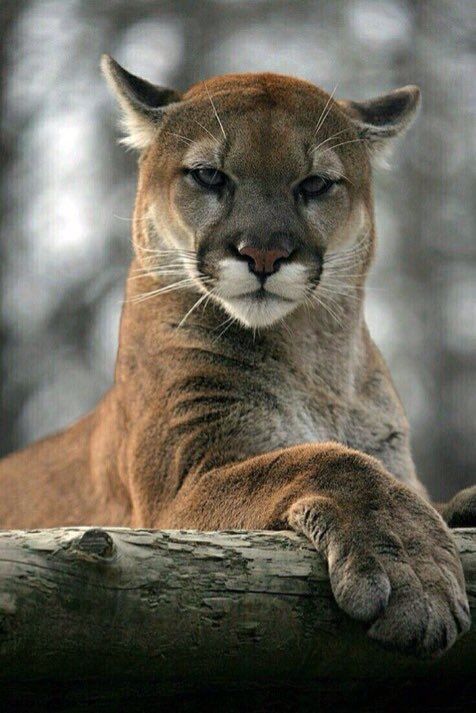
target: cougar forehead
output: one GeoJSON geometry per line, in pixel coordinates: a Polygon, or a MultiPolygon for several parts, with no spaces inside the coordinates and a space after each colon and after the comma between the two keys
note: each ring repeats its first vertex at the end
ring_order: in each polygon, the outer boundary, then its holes
{"type": "Polygon", "coordinates": [[[351,164],[353,158],[359,165],[359,176],[367,175],[367,156],[359,142],[354,126],[348,117],[324,90],[300,79],[267,73],[257,74],[235,74],[216,77],[193,85],[183,96],[183,101],[168,112],[155,149],[163,156],[170,150],[172,158],[176,158],[177,141],[185,150],[186,140],[195,141],[201,136],[204,147],[194,146],[197,159],[209,158],[215,151],[217,159],[228,158],[231,164],[235,159],[235,169],[269,177],[272,166],[281,174],[294,170],[299,172],[335,162],[339,169],[343,168],[341,159],[329,143],[322,145],[322,152],[318,148],[319,144],[337,133],[346,164],[351,164]],[[186,130],[181,139],[175,131],[186,130]]]}
{"type": "Polygon", "coordinates": [[[198,101],[205,100],[209,102],[211,96],[214,100],[219,100],[223,111],[231,110],[247,112],[256,109],[281,109],[292,114],[296,122],[310,123],[315,126],[319,117],[315,112],[319,105],[322,109],[329,100],[329,94],[322,89],[304,80],[282,75],[269,73],[248,73],[223,75],[202,81],[192,86],[183,96],[184,101],[198,101]]]}

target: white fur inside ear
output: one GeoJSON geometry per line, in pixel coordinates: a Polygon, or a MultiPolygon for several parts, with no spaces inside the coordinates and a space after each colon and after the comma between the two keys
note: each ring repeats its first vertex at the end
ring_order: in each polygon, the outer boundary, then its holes
{"type": "Polygon", "coordinates": [[[389,168],[389,160],[394,147],[396,138],[404,135],[417,116],[420,106],[420,89],[414,85],[408,85],[382,96],[362,102],[344,101],[339,102],[342,108],[348,113],[361,140],[365,142],[371,159],[375,164],[389,168]]]}
{"type": "Polygon", "coordinates": [[[156,134],[157,129],[156,124],[145,116],[134,112],[129,109],[122,107],[123,114],[120,120],[120,128],[126,134],[119,142],[131,149],[142,150],[148,147],[156,134]]]}
{"type": "Polygon", "coordinates": [[[112,61],[110,57],[104,55],[101,59],[101,68],[108,85],[118,101],[122,115],[120,121],[120,128],[127,135],[119,141],[130,148],[141,150],[149,146],[155,135],[157,126],[152,116],[146,111],[141,110],[131,99],[127,94],[117,76],[114,72],[114,67],[118,65],[112,61]]]}
{"type": "Polygon", "coordinates": [[[364,140],[372,165],[379,168],[387,169],[391,169],[391,160],[399,137],[406,131],[404,127],[399,134],[377,128],[373,126],[360,122],[354,121],[354,125],[358,132],[360,137],[364,140]]]}
{"type": "Polygon", "coordinates": [[[394,152],[396,140],[392,139],[386,139],[386,140],[369,144],[367,146],[371,162],[374,167],[387,170],[391,169],[392,165],[392,159],[394,152]]]}

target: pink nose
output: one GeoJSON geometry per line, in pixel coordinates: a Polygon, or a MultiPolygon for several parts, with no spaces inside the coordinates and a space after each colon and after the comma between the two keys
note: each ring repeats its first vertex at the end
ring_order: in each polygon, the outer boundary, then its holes
{"type": "Polygon", "coordinates": [[[250,246],[244,246],[239,249],[239,253],[244,256],[250,258],[250,265],[253,272],[266,275],[274,274],[278,267],[278,260],[287,258],[290,254],[290,251],[283,248],[279,249],[263,250],[250,246]]]}

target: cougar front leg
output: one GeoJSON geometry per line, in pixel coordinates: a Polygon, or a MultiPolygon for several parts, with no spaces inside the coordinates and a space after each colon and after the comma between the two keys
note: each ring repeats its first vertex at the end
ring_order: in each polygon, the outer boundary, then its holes
{"type": "Polygon", "coordinates": [[[330,443],[295,447],[253,458],[239,464],[193,476],[185,483],[172,505],[158,520],[157,527],[213,529],[233,528],[250,529],[280,529],[290,527],[306,535],[327,560],[332,589],[339,606],[352,617],[368,624],[368,634],[385,646],[422,656],[439,655],[453,644],[458,635],[470,629],[470,617],[461,563],[449,530],[437,512],[419,496],[387,474],[376,459],[338,445],[330,443]]]}

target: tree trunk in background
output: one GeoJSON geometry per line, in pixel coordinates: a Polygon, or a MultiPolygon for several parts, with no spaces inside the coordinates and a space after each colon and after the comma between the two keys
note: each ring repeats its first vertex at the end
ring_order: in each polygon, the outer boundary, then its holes
{"type": "MultiPolygon", "coordinates": [[[[6,330],[2,320],[0,320],[0,431],[1,435],[0,444],[0,458],[14,448],[14,421],[13,414],[6,406],[5,392],[8,381],[6,377],[3,353],[7,338],[6,330]]],[[[21,13],[25,4],[24,0],[3,0],[0,4],[0,26],[3,39],[7,38],[11,28],[17,20],[21,13]]],[[[15,137],[6,131],[0,131],[0,176],[4,176],[13,158],[15,137]]],[[[7,54],[9,48],[7,43],[4,41],[0,43],[0,108],[5,106],[5,87],[9,66],[7,54]]],[[[5,215],[8,199],[7,186],[2,186],[0,201],[0,215],[5,215]]],[[[5,265],[5,244],[0,239],[0,285],[2,284],[5,265]]],[[[2,294],[0,289],[0,314],[2,305],[1,300],[2,294]]]]}

